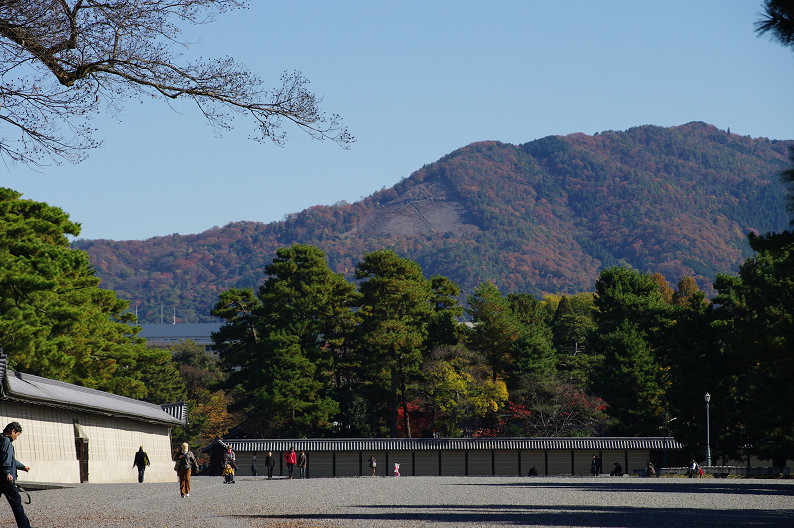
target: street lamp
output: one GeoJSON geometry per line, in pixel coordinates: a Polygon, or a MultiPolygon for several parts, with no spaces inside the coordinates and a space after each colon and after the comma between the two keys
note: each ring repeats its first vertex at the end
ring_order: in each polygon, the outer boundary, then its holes
{"type": "Polygon", "coordinates": [[[711,466],[710,437],[709,408],[709,404],[711,397],[709,393],[707,392],[704,397],[706,404],[706,423],[707,442],[706,451],[706,466],[709,467],[711,466]]]}

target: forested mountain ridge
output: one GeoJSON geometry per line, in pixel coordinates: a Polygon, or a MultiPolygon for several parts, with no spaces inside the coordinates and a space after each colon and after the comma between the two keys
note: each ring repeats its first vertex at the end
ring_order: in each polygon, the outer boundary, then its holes
{"type": "Polygon", "coordinates": [[[794,141],[777,141],[736,135],[697,121],[677,127],[640,126],[621,132],[610,131],[592,135],[551,136],[520,145],[487,141],[466,146],[415,172],[411,176],[356,203],[315,206],[275,223],[237,222],[194,235],[174,235],[141,241],[76,240],[73,246],[87,251],[104,287],[113,289],[137,307],[140,322],[159,322],[160,307],[184,322],[207,320],[220,292],[230,287],[258,286],[278,247],[299,243],[314,244],[326,251],[331,269],[350,275],[364,253],[387,247],[420,264],[426,275],[441,274],[459,284],[466,294],[482,281],[494,281],[502,290],[537,294],[591,291],[601,268],[621,263],[645,271],[661,273],[672,283],[690,274],[708,291],[717,272],[734,271],[749,253],[746,233],[780,231],[788,226],[783,187],[776,173],[788,164],[788,150],[794,141]]]}

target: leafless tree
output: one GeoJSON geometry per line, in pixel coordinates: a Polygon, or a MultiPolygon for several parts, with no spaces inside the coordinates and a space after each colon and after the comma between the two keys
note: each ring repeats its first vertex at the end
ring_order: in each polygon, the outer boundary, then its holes
{"type": "Polygon", "coordinates": [[[0,155],[19,163],[38,164],[48,160],[78,162],[100,143],[90,125],[91,118],[103,110],[116,112],[131,98],[162,98],[167,101],[189,99],[195,103],[211,125],[220,130],[230,129],[234,116],[245,115],[253,125],[252,139],[283,144],[286,138],[282,125],[289,121],[316,139],[329,139],[347,148],[354,140],[337,115],[326,116],[319,107],[322,99],[307,89],[307,80],[298,72],[285,72],[281,77],[281,86],[267,91],[258,77],[229,57],[213,60],[186,60],[179,51],[189,49],[190,43],[182,34],[182,29],[210,22],[221,12],[246,6],[238,0],[0,0],[0,120],[4,124],[0,136],[0,155]]]}

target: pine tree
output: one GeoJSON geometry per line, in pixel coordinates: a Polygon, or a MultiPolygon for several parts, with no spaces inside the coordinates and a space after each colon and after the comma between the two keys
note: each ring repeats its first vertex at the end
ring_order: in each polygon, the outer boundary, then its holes
{"type": "Polygon", "coordinates": [[[512,346],[521,335],[521,326],[510,307],[509,302],[493,283],[487,282],[478,286],[473,294],[467,298],[467,312],[471,317],[473,326],[467,335],[467,342],[469,347],[481,353],[485,358],[491,372],[492,381],[496,381],[503,376],[512,358],[510,354],[512,346]]]}
{"type": "Polygon", "coordinates": [[[589,379],[590,388],[610,405],[608,412],[613,419],[613,431],[620,434],[654,434],[658,429],[659,416],[664,406],[664,398],[667,385],[667,366],[660,361],[666,354],[662,347],[673,323],[671,306],[665,302],[657,284],[652,276],[624,268],[609,268],[602,271],[596,284],[596,331],[591,334],[588,344],[590,352],[602,357],[601,363],[589,379]]]}
{"type": "Polygon", "coordinates": [[[423,275],[420,266],[414,262],[400,257],[390,249],[366,254],[356,268],[356,278],[362,281],[359,287],[361,298],[358,312],[361,318],[357,336],[361,363],[362,383],[370,391],[370,409],[382,408],[378,401],[389,401],[389,430],[392,437],[397,436],[398,406],[402,406],[402,411],[406,436],[411,436],[410,415],[408,407],[409,390],[419,378],[427,336],[427,324],[433,313],[431,302],[433,294],[430,282],[423,275]]]}
{"type": "Polygon", "coordinates": [[[279,250],[272,263],[266,267],[267,278],[255,298],[251,290],[230,290],[222,294],[213,314],[227,321],[215,338],[223,366],[229,373],[229,385],[234,388],[235,408],[245,413],[247,427],[262,435],[306,436],[330,432],[332,418],[340,411],[333,384],[332,368],[335,364],[334,352],[344,346],[336,330],[342,313],[349,312],[354,288],[329,269],[323,251],[313,246],[296,244],[279,250]],[[333,339],[333,346],[328,346],[328,339],[333,339]]]}
{"type": "Polygon", "coordinates": [[[136,398],[170,398],[184,391],[174,377],[173,367],[145,347],[143,339],[135,337],[140,327],[131,326],[135,317],[127,311],[129,303],[117,297],[114,291],[102,289],[85,252],[71,248],[66,235],[78,236],[81,228],[61,209],[22,198],[20,193],[0,186],[0,346],[9,357],[9,367],[25,372],[136,398]],[[151,384],[155,381],[178,384],[168,389],[151,384]]]}

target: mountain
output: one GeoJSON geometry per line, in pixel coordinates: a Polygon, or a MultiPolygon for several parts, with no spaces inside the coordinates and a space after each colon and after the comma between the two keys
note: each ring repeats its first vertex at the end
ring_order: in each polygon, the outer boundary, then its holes
{"type": "Polygon", "coordinates": [[[622,131],[547,137],[519,145],[488,141],[468,145],[417,171],[393,186],[355,203],[312,207],[275,223],[239,222],[193,235],[174,235],[141,241],[77,240],[73,246],[87,251],[103,285],[131,300],[141,322],[159,322],[162,308],[170,320],[173,309],[181,322],[211,321],[208,314],[221,291],[230,287],[257,287],[264,279],[263,267],[271,261],[278,247],[298,243],[316,244],[326,252],[332,269],[350,276],[363,253],[386,247],[420,263],[427,276],[439,274],[449,277],[469,293],[482,281],[494,281],[502,290],[536,294],[590,292],[601,268],[619,264],[662,274],[673,284],[691,274],[708,291],[717,272],[733,272],[750,252],[745,236],[750,232],[782,231],[788,227],[784,190],[776,174],[788,164],[788,153],[794,142],[735,135],[701,122],[674,127],[642,126],[622,131]]]}

